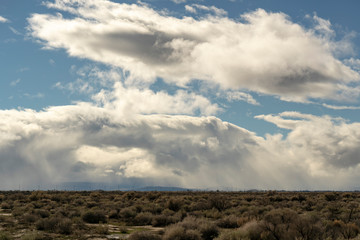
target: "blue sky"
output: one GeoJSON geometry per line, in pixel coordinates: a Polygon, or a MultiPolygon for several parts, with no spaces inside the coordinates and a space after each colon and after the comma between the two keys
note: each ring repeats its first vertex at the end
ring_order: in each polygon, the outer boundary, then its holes
{"type": "Polygon", "coordinates": [[[141,1],[73,0],[39,1],[3,0],[0,6],[0,104],[1,114],[0,130],[5,137],[0,138],[0,169],[5,172],[2,189],[20,185],[35,186],[45,181],[54,184],[65,182],[88,181],[143,185],[173,185],[186,187],[252,189],[359,189],[355,182],[359,179],[360,139],[360,76],[358,8],[360,4],[356,1],[287,1],[243,0],[193,1],[187,0],[167,1],[157,0],[141,1]]]}

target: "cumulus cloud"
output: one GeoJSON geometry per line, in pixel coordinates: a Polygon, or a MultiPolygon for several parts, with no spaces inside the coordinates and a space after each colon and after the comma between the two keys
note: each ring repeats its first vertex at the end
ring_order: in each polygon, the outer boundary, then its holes
{"type": "MultiPolygon", "coordinates": [[[[48,7],[71,13],[73,17],[66,18],[59,13],[55,15],[47,14],[34,14],[28,19],[30,34],[35,38],[41,41],[45,48],[54,49],[64,49],[72,56],[89,59],[119,67],[130,72],[132,77],[141,81],[154,82],[157,76],[170,83],[184,86],[194,79],[198,79],[216,84],[225,89],[245,89],[261,93],[275,95],[285,100],[296,101],[306,101],[310,98],[316,98],[349,100],[346,93],[353,90],[352,82],[359,82],[359,74],[334,56],[337,44],[329,35],[331,31],[331,23],[316,16],[315,19],[318,23],[314,29],[307,29],[294,22],[285,14],[268,12],[262,9],[242,14],[242,21],[219,16],[205,16],[198,20],[190,17],[176,18],[154,10],[144,5],[114,3],[106,0],[94,1],[72,0],[57,0],[53,3],[47,2],[48,7]]],[[[355,91],[356,98],[359,92],[355,91]]],[[[195,10],[195,5],[191,5],[195,10]]]]}
{"type": "Polygon", "coordinates": [[[78,78],[75,81],[66,83],[58,82],[53,85],[54,88],[68,91],[72,94],[83,94],[91,97],[95,103],[107,109],[111,109],[128,115],[145,114],[181,114],[206,116],[215,115],[223,110],[217,104],[213,103],[207,98],[202,95],[193,92],[187,89],[178,89],[171,93],[164,90],[157,91],[150,89],[148,85],[142,86],[127,79],[123,72],[115,69],[109,70],[101,70],[96,67],[85,66],[79,69],[73,66],[72,70],[78,78]]]}
{"type": "Polygon", "coordinates": [[[221,110],[216,104],[213,104],[206,98],[200,95],[193,93],[189,93],[183,90],[178,90],[173,96],[164,91],[154,92],[149,89],[126,88],[119,82],[114,85],[114,91],[109,92],[103,91],[94,96],[94,99],[103,104],[107,108],[114,108],[120,111],[130,114],[136,113],[149,114],[155,113],[178,114],[182,114],[195,115],[198,111],[200,115],[214,115],[221,110]]]}
{"type": "MultiPolygon", "coordinates": [[[[151,178],[159,184],[166,180],[167,184],[187,185],[198,176],[203,174],[203,170],[212,168],[208,164],[217,167],[227,162],[237,164],[236,158],[242,157],[237,150],[246,149],[247,145],[254,145],[253,134],[230,124],[222,122],[214,117],[198,118],[183,116],[149,115],[129,119],[115,111],[110,111],[84,104],[75,106],[52,107],[43,112],[10,110],[0,112],[1,118],[0,129],[1,133],[0,157],[5,160],[1,162],[1,180],[3,187],[12,182],[16,185],[19,181],[37,183],[41,181],[58,182],[71,180],[76,181],[109,181],[116,180],[121,182],[121,178],[137,178],[144,179],[151,178]],[[219,150],[223,148],[235,154],[230,158],[223,159],[224,162],[218,161],[222,156],[219,150]],[[12,175],[5,173],[11,169],[12,175]],[[32,171],[27,174],[28,168],[32,171]],[[226,136],[236,137],[230,139],[226,136]]],[[[199,179],[198,185],[217,184],[209,174],[208,182],[199,179]]],[[[242,155],[247,155],[245,150],[242,155]]]]}
{"type": "Polygon", "coordinates": [[[265,189],[355,189],[360,178],[359,165],[360,123],[348,123],[342,119],[336,119],[326,116],[320,117],[293,112],[287,112],[277,115],[264,115],[256,117],[273,123],[290,131],[287,137],[280,135],[268,135],[264,138],[257,136],[253,133],[214,117],[192,117],[176,115],[141,115],[130,117],[118,112],[84,103],[70,106],[52,107],[40,112],[29,110],[12,110],[0,111],[0,159],[1,157],[0,179],[2,189],[16,187],[20,184],[30,187],[43,182],[54,184],[71,181],[105,182],[123,184],[130,184],[135,182],[139,185],[174,185],[188,187],[232,187],[236,189],[258,188],[265,189]]]}
{"type": "Polygon", "coordinates": [[[303,161],[308,162],[310,171],[314,174],[329,174],[340,169],[349,169],[353,170],[359,167],[360,159],[359,160],[360,152],[359,148],[360,140],[360,123],[348,123],[344,119],[327,116],[320,117],[312,115],[295,112],[285,112],[277,115],[260,115],[256,117],[275,124],[276,126],[290,130],[290,132],[285,141],[293,152],[304,156],[303,161]],[[301,154],[301,151],[306,152],[301,154]]]}

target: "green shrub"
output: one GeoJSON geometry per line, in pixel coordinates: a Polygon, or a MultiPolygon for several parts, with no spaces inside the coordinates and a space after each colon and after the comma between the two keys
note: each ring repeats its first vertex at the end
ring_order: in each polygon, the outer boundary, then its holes
{"type": "Polygon", "coordinates": [[[141,232],[136,232],[130,235],[128,239],[131,240],[161,240],[161,238],[160,236],[155,234],[148,231],[139,231],[141,232]]]}
{"type": "Polygon", "coordinates": [[[218,195],[214,195],[209,198],[209,203],[211,208],[214,208],[221,212],[222,211],[228,208],[229,206],[228,202],[225,200],[227,199],[222,196],[218,195]]]}
{"type": "Polygon", "coordinates": [[[153,215],[149,212],[144,212],[137,214],[135,218],[133,220],[133,224],[136,225],[140,226],[143,225],[148,225],[152,223],[153,215]]]}
{"type": "Polygon", "coordinates": [[[83,218],[78,217],[76,217],[72,219],[73,225],[74,230],[84,230],[88,229],[88,228],[82,219],[83,218]]]}
{"type": "Polygon", "coordinates": [[[36,232],[29,232],[31,233],[26,233],[26,234],[22,236],[21,240],[43,240],[44,238],[45,237],[41,234],[36,232]]]}
{"type": "Polygon", "coordinates": [[[89,202],[87,202],[86,206],[87,208],[91,208],[95,207],[99,205],[97,202],[91,201],[89,202]]]}
{"type": "Polygon", "coordinates": [[[135,210],[132,209],[134,208],[128,207],[130,208],[125,208],[120,211],[120,215],[121,217],[126,219],[133,218],[137,215],[135,214],[137,214],[135,210]]]}
{"type": "Polygon", "coordinates": [[[106,235],[109,234],[109,230],[108,226],[104,225],[100,225],[95,228],[95,233],[102,235],[106,235]]]}
{"type": "Polygon", "coordinates": [[[39,230],[45,230],[46,221],[43,219],[41,219],[37,221],[35,225],[36,229],[39,230]]]}
{"type": "Polygon", "coordinates": [[[179,211],[181,208],[183,204],[181,200],[180,199],[176,199],[172,198],[166,203],[165,207],[175,212],[179,211]]]}
{"type": "Polygon", "coordinates": [[[196,217],[192,216],[189,216],[184,219],[183,220],[183,221],[178,223],[178,225],[180,225],[186,229],[197,229],[199,225],[199,221],[196,217]]]}
{"type": "Polygon", "coordinates": [[[217,222],[217,226],[223,228],[237,228],[238,226],[238,220],[236,216],[232,215],[224,217],[223,218],[218,220],[217,222]]]}
{"type": "Polygon", "coordinates": [[[163,238],[163,240],[199,240],[201,239],[201,235],[199,231],[198,230],[190,229],[186,229],[183,227],[177,224],[176,225],[168,226],[170,227],[166,228],[163,238]]]}
{"type": "Polygon", "coordinates": [[[324,196],[327,201],[334,201],[339,199],[340,197],[338,193],[334,192],[335,193],[326,193],[324,196]]]}
{"type": "Polygon", "coordinates": [[[71,234],[73,229],[72,230],[72,225],[73,225],[71,220],[69,219],[62,219],[57,225],[57,232],[60,232],[58,233],[67,235],[71,234]]]}
{"type": "Polygon", "coordinates": [[[202,223],[199,227],[202,239],[207,240],[212,240],[218,236],[219,235],[219,231],[215,224],[209,223],[202,223]]]}
{"type": "Polygon", "coordinates": [[[110,219],[118,219],[119,217],[119,211],[115,210],[111,210],[113,211],[110,211],[109,216],[110,219]]]}
{"type": "Polygon", "coordinates": [[[50,215],[49,211],[42,209],[38,209],[33,212],[38,215],[42,218],[48,218],[50,215]]]}
{"type": "Polygon", "coordinates": [[[241,229],[240,230],[232,231],[228,231],[221,234],[216,240],[250,240],[252,239],[248,236],[247,232],[241,229]]]}
{"type": "Polygon", "coordinates": [[[129,233],[128,232],[128,230],[126,226],[119,226],[119,231],[123,234],[129,233]]]}
{"type": "Polygon", "coordinates": [[[162,215],[157,215],[152,218],[152,222],[151,223],[153,227],[162,227],[175,223],[176,221],[175,217],[171,216],[169,216],[161,214],[162,215]]]}
{"type": "Polygon", "coordinates": [[[24,214],[22,218],[23,222],[26,223],[35,223],[39,218],[39,216],[34,214],[30,214],[26,213],[28,214],[24,214]]]}
{"type": "Polygon", "coordinates": [[[4,232],[0,232],[0,240],[8,240],[12,239],[12,236],[11,238],[9,234],[4,232]]]}
{"type": "Polygon", "coordinates": [[[59,217],[53,216],[55,217],[53,217],[46,219],[41,219],[37,221],[35,225],[37,230],[43,230],[52,232],[56,232],[57,229],[59,224],[63,219],[59,217]]]}
{"type": "Polygon", "coordinates": [[[84,214],[83,214],[82,218],[84,222],[89,223],[106,223],[107,221],[107,219],[105,213],[102,211],[99,210],[95,211],[89,211],[84,214]]]}
{"type": "Polygon", "coordinates": [[[13,204],[8,202],[4,202],[1,204],[1,208],[5,210],[13,209],[13,204]]]}

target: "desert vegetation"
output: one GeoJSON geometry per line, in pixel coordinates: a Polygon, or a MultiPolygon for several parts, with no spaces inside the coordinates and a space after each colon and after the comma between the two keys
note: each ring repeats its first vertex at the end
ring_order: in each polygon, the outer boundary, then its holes
{"type": "Polygon", "coordinates": [[[266,240],[275,240],[360,239],[360,192],[278,192],[274,191],[260,192],[155,192],[87,191],[81,192],[59,191],[7,191],[0,193],[0,240],[5,239],[119,239],[142,240],[253,240],[257,239],[266,240]]]}

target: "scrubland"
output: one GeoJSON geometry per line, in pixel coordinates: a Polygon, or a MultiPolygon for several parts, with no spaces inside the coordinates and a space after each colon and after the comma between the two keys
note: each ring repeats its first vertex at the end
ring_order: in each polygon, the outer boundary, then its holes
{"type": "Polygon", "coordinates": [[[253,240],[258,239],[269,240],[360,239],[360,192],[278,192],[274,191],[260,192],[176,192],[90,191],[78,192],[66,191],[5,191],[0,193],[0,240],[9,239],[119,239],[142,240],[235,240],[242,239],[253,240]]]}

